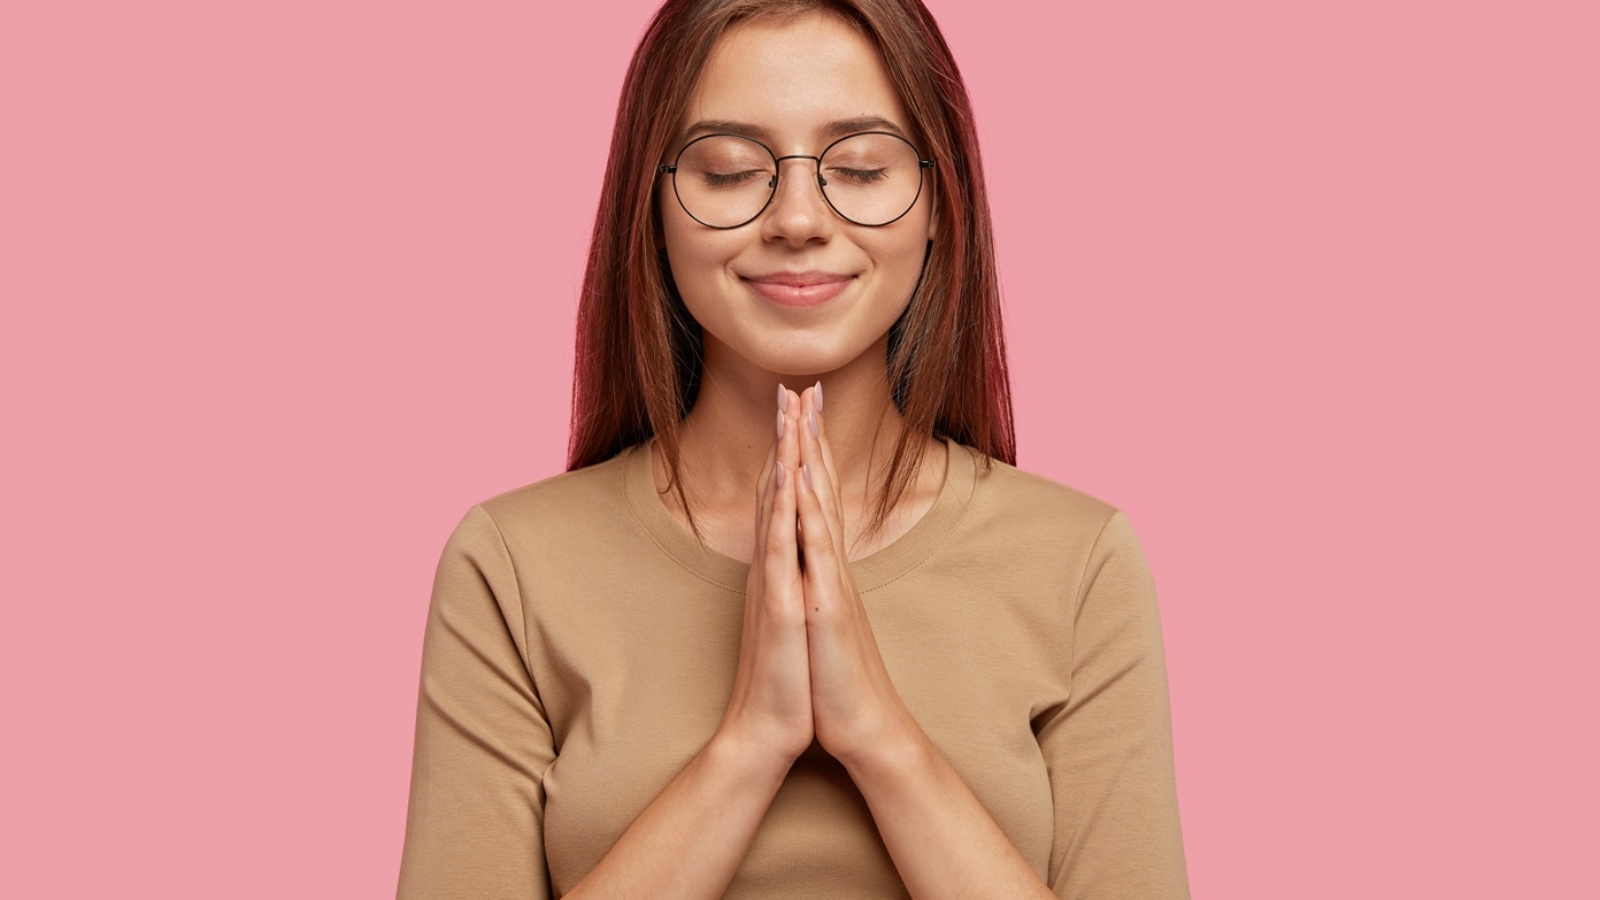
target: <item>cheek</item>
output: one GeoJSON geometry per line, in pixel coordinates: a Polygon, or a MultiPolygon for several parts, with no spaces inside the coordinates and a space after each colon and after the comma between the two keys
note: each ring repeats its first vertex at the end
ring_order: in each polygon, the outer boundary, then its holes
{"type": "Polygon", "coordinates": [[[659,197],[661,213],[661,241],[666,251],[674,280],[682,290],[694,280],[701,268],[706,244],[695,231],[694,224],[682,211],[668,186],[659,197]]]}
{"type": "Polygon", "coordinates": [[[670,182],[666,182],[665,186],[658,189],[656,201],[658,213],[656,220],[658,224],[657,235],[660,247],[665,250],[670,258],[677,256],[683,245],[683,231],[682,212],[671,190],[670,182]]]}
{"type": "Polygon", "coordinates": [[[902,286],[908,294],[921,274],[927,252],[926,222],[906,222],[907,228],[891,237],[884,234],[885,240],[876,242],[869,251],[879,262],[885,276],[902,286]]]}
{"type": "Polygon", "coordinates": [[[717,318],[717,300],[726,289],[728,263],[738,253],[739,247],[736,238],[703,228],[678,210],[666,210],[662,221],[662,236],[672,279],[684,304],[695,319],[704,326],[708,317],[717,318]]]}

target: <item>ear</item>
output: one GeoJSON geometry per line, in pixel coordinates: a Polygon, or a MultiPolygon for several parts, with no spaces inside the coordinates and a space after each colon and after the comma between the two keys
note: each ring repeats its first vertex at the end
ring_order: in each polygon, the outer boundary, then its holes
{"type": "Polygon", "coordinates": [[[932,167],[927,170],[929,175],[930,201],[930,208],[928,232],[928,239],[931,244],[936,237],[939,208],[938,204],[939,192],[937,182],[933,179],[933,175],[937,171],[937,167],[932,167]]]}

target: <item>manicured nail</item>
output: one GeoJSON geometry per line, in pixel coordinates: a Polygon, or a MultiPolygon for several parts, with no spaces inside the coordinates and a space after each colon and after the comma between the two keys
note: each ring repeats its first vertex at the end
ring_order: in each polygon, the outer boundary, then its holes
{"type": "Polygon", "coordinates": [[[777,390],[777,398],[778,408],[780,412],[786,411],[787,405],[787,389],[781,382],[777,390]]]}
{"type": "Polygon", "coordinates": [[[809,466],[809,463],[804,463],[802,467],[805,482],[809,490],[815,491],[815,487],[809,466]]]}
{"type": "Polygon", "coordinates": [[[786,423],[786,418],[781,409],[776,415],[776,429],[777,437],[780,441],[784,435],[786,423]]]}
{"type": "Polygon", "coordinates": [[[820,437],[819,426],[815,407],[809,414],[810,429],[811,428],[814,437],[820,437]]]}
{"type": "Polygon", "coordinates": [[[819,380],[815,385],[813,390],[814,396],[814,405],[816,412],[821,413],[823,410],[823,401],[822,386],[819,380]]]}
{"type": "Polygon", "coordinates": [[[785,479],[785,470],[783,465],[779,463],[776,468],[774,477],[775,481],[774,484],[775,488],[780,488],[783,486],[785,479]]]}

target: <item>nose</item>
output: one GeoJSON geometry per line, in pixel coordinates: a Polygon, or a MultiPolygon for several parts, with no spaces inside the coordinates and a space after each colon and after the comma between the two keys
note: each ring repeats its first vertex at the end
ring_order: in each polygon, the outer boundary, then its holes
{"type": "Polygon", "coordinates": [[[816,162],[813,157],[794,156],[780,158],[777,190],[761,223],[762,237],[768,240],[785,242],[798,247],[814,241],[827,241],[836,225],[832,211],[821,193],[816,162]],[[787,162],[789,169],[782,169],[787,162]]]}

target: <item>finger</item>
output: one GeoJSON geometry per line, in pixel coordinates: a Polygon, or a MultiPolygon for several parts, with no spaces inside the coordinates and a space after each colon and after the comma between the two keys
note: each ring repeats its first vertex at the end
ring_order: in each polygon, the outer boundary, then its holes
{"type": "Polygon", "coordinates": [[[837,475],[838,470],[834,463],[828,436],[827,421],[824,413],[826,409],[821,384],[819,380],[813,387],[814,402],[818,423],[818,436],[823,462],[829,473],[829,480],[834,488],[833,493],[835,509],[843,512],[842,490],[837,475]]]}
{"type": "Polygon", "coordinates": [[[786,400],[784,406],[788,425],[784,437],[777,445],[778,459],[793,470],[798,468],[801,463],[802,417],[802,404],[800,396],[793,391],[785,389],[786,400]]]}
{"type": "MultiPolygon", "coordinates": [[[[798,545],[796,531],[796,495],[799,478],[795,469],[781,461],[776,464],[773,482],[773,495],[768,518],[763,529],[761,564],[764,590],[770,600],[780,609],[797,603],[801,588],[798,545]]],[[[784,440],[793,445],[795,428],[791,426],[784,440]]]]}
{"type": "MultiPolygon", "coordinates": [[[[786,400],[784,405],[787,424],[783,439],[779,443],[776,449],[778,460],[786,467],[790,476],[798,478],[802,464],[801,445],[803,438],[803,426],[802,405],[800,395],[791,390],[786,390],[786,400]]],[[[792,518],[797,514],[791,509],[788,513],[792,518]]],[[[798,565],[798,543],[795,550],[798,565]]]]}
{"type": "MultiPolygon", "coordinates": [[[[826,463],[822,445],[820,419],[816,414],[814,388],[808,388],[802,396],[807,425],[802,429],[801,462],[809,473],[831,533],[840,540],[843,536],[842,505],[834,476],[831,469],[826,463]]],[[[802,519],[802,530],[809,528],[802,519]]]]}
{"type": "Polygon", "coordinates": [[[785,552],[798,563],[798,546],[793,535],[796,512],[794,506],[794,484],[788,483],[797,477],[801,461],[799,416],[801,406],[798,395],[780,386],[779,414],[776,421],[777,437],[773,452],[777,472],[772,480],[774,487],[781,486],[789,492],[787,501],[775,496],[769,505],[774,525],[783,525],[788,528],[788,533],[781,530],[775,534],[789,533],[785,552]],[[786,518],[788,522],[778,523],[778,518],[786,518]],[[787,508],[779,505],[784,502],[788,502],[787,508]]]}
{"type": "MultiPolygon", "coordinates": [[[[839,585],[843,561],[838,549],[837,540],[822,501],[824,486],[819,482],[820,467],[805,463],[796,480],[796,505],[800,524],[799,545],[806,558],[806,566],[802,576],[805,584],[821,587],[839,585]]],[[[819,606],[808,589],[808,613],[819,606]]],[[[822,598],[820,592],[815,598],[822,598]]]]}
{"type": "Polygon", "coordinates": [[[781,386],[774,421],[774,440],[769,449],[755,484],[756,553],[760,554],[762,538],[765,533],[776,491],[777,466],[780,460],[780,449],[785,428],[784,407],[788,405],[784,390],[781,386]]]}

